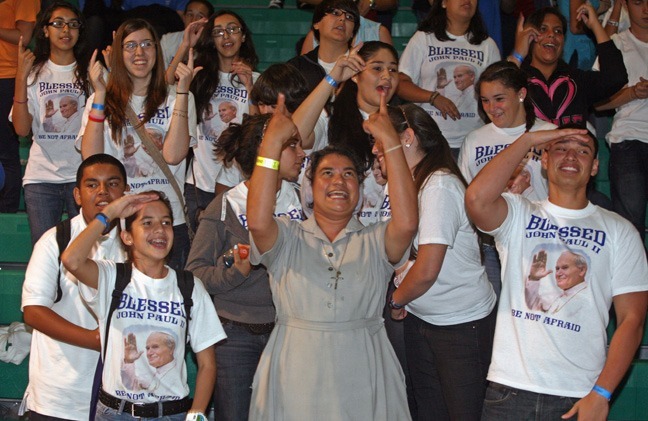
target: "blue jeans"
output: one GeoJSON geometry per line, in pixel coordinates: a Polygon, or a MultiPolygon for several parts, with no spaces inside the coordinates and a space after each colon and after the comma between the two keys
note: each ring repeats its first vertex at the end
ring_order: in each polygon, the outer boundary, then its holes
{"type": "Polygon", "coordinates": [[[174,236],[174,240],[172,248],[168,257],[168,265],[172,268],[178,270],[184,270],[186,263],[190,247],[190,243],[189,236],[186,224],[182,224],[173,227],[174,236]]]}
{"type": "Polygon", "coordinates": [[[482,249],[484,256],[484,264],[488,279],[492,285],[499,301],[501,290],[501,264],[499,259],[499,255],[494,245],[486,244],[482,244],[482,249]]]}
{"type": "Polygon", "coordinates": [[[144,418],[134,417],[125,412],[120,413],[120,411],[106,406],[102,402],[98,402],[95,418],[95,421],[127,421],[144,420],[167,421],[184,421],[186,417],[186,413],[185,412],[177,414],[160,417],[148,418],[144,418]]]}
{"type": "Polygon", "coordinates": [[[627,140],[620,143],[611,145],[610,162],[609,166],[612,200],[615,211],[628,220],[637,228],[643,241],[645,238],[645,224],[648,195],[648,144],[637,140],[627,140]]]}
{"type": "Polygon", "coordinates": [[[520,421],[551,420],[560,420],[562,415],[569,411],[572,407],[579,399],[575,398],[550,395],[536,393],[513,388],[497,383],[491,382],[488,387],[483,406],[482,421],[520,421]]]}
{"type": "Polygon", "coordinates": [[[418,412],[418,420],[473,420],[478,421],[482,411],[482,406],[487,383],[486,378],[490,362],[495,324],[496,312],[494,309],[491,314],[480,320],[449,326],[439,326],[428,323],[409,313],[405,320],[405,341],[408,365],[418,412]]]}
{"type": "Polygon", "coordinates": [[[251,387],[260,357],[268,341],[270,334],[254,335],[248,332],[244,327],[225,322],[222,326],[228,338],[216,345],[216,352],[217,376],[214,397],[214,420],[246,421],[248,417],[252,391],[251,387]]]}
{"type": "Polygon", "coordinates": [[[185,183],[184,192],[185,200],[187,207],[188,215],[190,220],[188,222],[194,231],[195,232],[198,226],[197,221],[200,212],[205,210],[207,207],[215,197],[215,193],[210,193],[202,190],[191,184],[185,183]]]}
{"type": "Polygon", "coordinates": [[[57,184],[49,183],[33,183],[24,185],[24,190],[26,209],[31,232],[32,244],[35,244],[38,240],[46,231],[60,222],[65,208],[70,219],[79,214],[79,210],[74,199],[73,190],[76,185],[75,181],[70,183],[57,184]]]}

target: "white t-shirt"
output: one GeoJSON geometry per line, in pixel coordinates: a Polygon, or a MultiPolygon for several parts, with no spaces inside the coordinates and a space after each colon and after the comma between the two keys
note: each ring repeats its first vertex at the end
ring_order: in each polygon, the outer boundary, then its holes
{"type": "MultiPolygon", "coordinates": [[[[31,354],[29,362],[29,382],[25,395],[26,408],[44,415],[57,417],[64,414],[67,419],[88,420],[90,405],[90,396],[94,374],[99,356],[98,352],[68,344],[54,339],[34,329],[31,344],[31,354]]],[[[96,329],[98,325],[95,317],[79,296],[78,280],[58,262],[59,252],[56,240],[56,227],[47,231],[36,243],[26,271],[22,294],[22,311],[27,306],[41,306],[50,308],[64,319],[85,329],[96,329]],[[62,290],[61,301],[55,303],[59,270],[61,275],[60,285],[62,290]]],[[[95,259],[109,259],[121,262],[126,259],[126,254],[122,249],[117,230],[113,229],[109,234],[100,238],[94,246],[90,256],[95,259]]],[[[80,213],[71,220],[71,239],[75,238],[88,226],[80,213]]]]}
{"type": "MultiPolygon", "coordinates": [[[[174,226],[185,224],[184,213],[176,193],[169,181],[150,155],[145,151],[142,143],[135,129],[127,122],[121,134],[120,144],[113,142],[111,130],[107,120],[104,123],[104,153],[114,156],[124,164],[131,190],[136,193],[151,190],[163,191],[169,199],[173,210],[174,226]]],[[[164,103],[158,108],[157,113],[145,126],[151,136],[161,149],[168,133],[176,98],[175,87],[169,87],[169,93],[164,103]]],[[[189,92],[188,123],[191,147],[196,143],[196,115],[193,95],[189,92]]],[[[184,189],[186,166],[184,159],[179,165],[168,165],[182,191],[184,189]]],[[[80,147],[94,96],[93,93],[89,99],[84,113],[82,126],[77,139],[77,146],[80,147]]],[[[130,103],[133,109],[142,119],[145,97],[132,95],[130,103]]]]}
{"type": "MultiPolygon", "coordinates": [[[[611,129],[606,138],[609,143],[619,143],[625,140],[639,140],[648,144],[648,99],[635,99],[617,108],[611,129]]],[[[628,74],[628,87],[640,82],[640,77],[647,78],[648,60],[648,43],[638,39],[629,31],[624,31],[611,37],[616,46],[621,51],[628,74]]]]}
{"type": "Polygon", "coordinates": [[[160,42],[160,46],[162,51],[164,62],[165,69],[167,69],[171,63],[183,39],[184,31],[179,31],[177,32],[167,33],[163,35],[160,42]]]}
{"type": "MultiPolygon", "coordinates": [[[[499,128],[492,122],[468,134],[462,146],[458,159],[458,166],[469,184],[486,164],[495,156],[524,134],[526,130],[526,125],[509,128],[499,128]]],[[[528,152],[525,158],[525,168],[530,178],[530,186],[522,194],[532,200],[545,200],[548,196],[548,190],[546,176],[540,163],[542,151],[534,148],[528,152]]],[[[551,123],[536,119],[535,123],[531,129],[532,132],[540,130],[551,130],[558,127],[551,123]]]]}
{"type": "MultiPolygon", "coordinates": [[[[27,92],[27,106],[32,119],[33,142],[31,147],[23,181],[23,185],[35,183],[52,183],[57,184],[74,182],[76,178],[76,172],[82,161],[81,154],[74,148],[74,143],[81,125],[81,117],[86,99],[80,85],[74,82],[74,71],[76,63],[63,66],[55,64],[48,59],[41,70],[38,81],[33,82],[33,75],[29,76],[27,92]],[[56,112],[50,117],[45,117],[48,104],[56,112]],[[64,103],[65,113],[72,112],[64,117],[60,110],[62,101],[64,103]],[[76,103],[77,112],[73,112],[73,103],[76,103]]],[[[11,112],[8,120],[13,121],[11,112]]]]}
{"type": "MultiPolygon", "coordinates": [[[[290,182],[283,180],[279,192],[277,192],[275,206],[273,214],[277,217],[286,215],[289,219],[298,221],[305,220],[301,208],[300,198],[294,186],[290,182]]],[[[248,229],[247,218],[247,208],[248,188],[244,181],[225,193],[224,197],[227,201],[236,215],[239,222],[246,229],[248,229]]]]}
{"type": "MultiPolygon", "coordinates": [[[[219,72],[219,84],[210,101],[209,107],[204,113],[202,122],[198,124],[197,141],[194,147],[194,155],[187,176],[187,184],[194,184],[201,190],[212,193],[215,191],[216,179],[220,183],[230,187],[234,186],[243,179],[237,166],[233,165],[222,172],[223,164],[214,157],[214,147],[221,133],[232,123],[241,123],[244,114],[249,112],[248,93],[243,84],[231,83],[231,73],[219,72]],[[221,172],[227,173],[220,177],[221,172]]],[[[253,82],[257,79],[259,74],[253,71],[253,82]]]]}
{"type": "MultiPolygon", "coordinates": [[[[457,177],[444,171],[437,171],[428,177],[419,193],[419,221],[418,232],[412,245],[418,250],[419,245],[440,244],[448,246],[437,280],[422,296],[409,303],[405,309],[428,323],[441,326],[459,324],[481,319],[489,315],[495,305],[497,298],[481,262],[480,253],[477,237],[466,214],[464,203],[465,188],[457,177]]],[[[394,282],[398,287],[414,262],[409,260],[406,270],[395,278],[394,282]]]]}
{"type": "Polygon", "coordinates": [[[410,40],[401,57],[399,70],[410,77],[415,85],[427,90],[436,91],[455,102],[461,115],[461,119],[454,121],[450,118],[444,119],[438,109],[427,103],[418,104],[433,117],[452,148],[459,148],[469,132],[482,126],[483,122],[479,116],[477,100],[475,96],[471,102],[465,97],[474,91],[474,85],[478,80],[482,71],[491,64],[500,60],[499,51],[494,41],[490,37],[478,45],[469,44],[465,36],[456,37],[448,34],[452,41],[438,41],[434,34],[417,31],[410,40]],[[461,72],[460,66],[469,66],[474,73],[474,81],[462,91],[457,88],[453,81],[454,71],[461,72]],[[439,76],[443,81],[443,74],[448,82],[447,86],[439,83],[439,76]]]}
{"type": "Polygon", "coordinates": [[[591,204],[579,210],[561,208],[547,201],[531,202],[517,195],[504,193],[508,206],[508,215],[500,227],[488,234],[494,235],[502,263],[502,285],[491,366],[488,375],[488,380],[536,393],[581,398],[590,392],[601,371],[606,359],[608,313],[614,296],[634,292],[648,290],[648,269],[643,245],[636,230],[629,222],[618,215],[591,204]],[[526,286],[534,256],[540,257],[546,253],[546,269],[554,271],[543,278],[555,287],[560,276],[556,262],[564,252],[575,253],[587,262],[583,279],[587,286],[568,300],[550,307],[546,311],[539,309],[533,310],[526,286]]]}
{"type": "MultiPolygon", "coordinates": [[[[131,402],[144,403],[181,399],[189,395],[185,360],[185,325],[187,321],[181,291],[177,285],[176,272],[167,266],[168,273],[164,279],[150,278],[133,266],[131,282],[125,287],[119,307],[113,312],[104,364],[102,388],[111,395],[131,402]],[[142,354],[132,363],[124,362],[126,341],[142,354]],[[157,340],[162,335],[163,341],[157,340]]],[[[197,353],[226,338],[212,302],[199,278],[194,278],[195,283],[192,295],[193,304],[189,323],[188,340],[192,350],[197,353]]],[[[106,319],[116,281],[116,267],[113,261],[99,260],[97,264],[99,269],[98,290],[79,283],[79,289],[81,296],[98,316],[102,347],[104,346],[106,319]]]]}

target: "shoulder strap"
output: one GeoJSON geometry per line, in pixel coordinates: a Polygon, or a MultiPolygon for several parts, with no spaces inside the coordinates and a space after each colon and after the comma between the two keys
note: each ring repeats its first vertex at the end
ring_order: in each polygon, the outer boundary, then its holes
{"type": "Polygon", "coordinates": [[[188,329],[191,316],[191,309],[193,305],[192,296],[193,291],[194,287],[194,277],[192,273],[188,271],[184,270],[176,271],[177,283],[182,295],[184,304],[184,308],[186,316],[185,335],[185,342],[188,342],[189,338],[189,333],[188,329]]]}
{"type": "Polygon", "coordinates": [[[174,190],[182,207],[184,213],[190,240],[193,240],[195,234],[191,226],[186,204],[184,200],[183,190],[181,188],[159,149],[151,139],[149,134],[147,132],[144,123],[140,121],[130,104],[125,108],[126,116],[131,123],[142,143],[145,147],[145,151],[156,163],[162,171],[174,190]]]}
{"type": "Polygon", "coordinates": [[[106,320],[106,325],[104,335],[104,344],[103,353],[104,359],[106,354],[110,327],[112,316],[119,305],[123,291],[130,282],[132,274],[132,265],[129,261],[124,263],[116,263],[116,278],[115,287],[112,293],[112,297],[110,306],[106,320]]]}
{"type": "Polygon", "coordinates": [[[61,272],[60,268],[61,264],[61,256],[64,251],[67,247],[70,242],[71,238],[71,219],[65,219],[56,225],[56,239],[58,247],[59,254],[58,255],[58,267],[59,269],[57,279],[57,288],[56,297],[54,303],[58,303],[62,297],[62,290],[60,280],[61,276],[61,272]]]}

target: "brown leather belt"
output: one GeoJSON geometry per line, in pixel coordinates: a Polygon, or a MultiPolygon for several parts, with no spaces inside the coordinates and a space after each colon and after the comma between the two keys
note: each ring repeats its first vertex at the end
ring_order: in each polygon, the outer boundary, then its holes
{"type": "Polygon", "coordinates": [[[124,413],[128,413],[135,417],[159,417],[187,412],[192,407],[192,401],[189,397],[179,400],[143,404],[135,403],[112,396],[101,389],[99,392],[99,401],[105,405],[113,409],[120,410],[124,413]],[[122,402],[124,403],[123,408],[121,408],[122,402]]]}
{"type": "Polygon", "coordinates": [[[245,328],[250,334],[255,335],[262,335],[271,333],[274,328],[275,323],[252,324],[240,322],[225,318],[226,317],[219,316],[220,321],[223,325],[227,324],[231,324],[235,326],[239,326],[245,328]]]}

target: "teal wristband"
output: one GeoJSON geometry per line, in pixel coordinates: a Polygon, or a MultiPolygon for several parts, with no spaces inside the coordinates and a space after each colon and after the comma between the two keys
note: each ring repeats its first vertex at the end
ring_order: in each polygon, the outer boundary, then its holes
{"type": "Polygon", "coordinates": [[[103,104],[93,103],[91,107],[93,109],[99,110],[102,111],[106,108],[105,107],[103,104]]]}
{"type": "Polygon", "coordinates": [[[520,54],[513,50],[511,54],[515,59],[519,61],[519,62],[521,65],[524,61],[524,57],[520,54]]]}
{"type": "Polygon", "coordinates": [[[339,83],[332,77],[330,75],[326,75],[325,79],[327,83],[331,85],[332,87],[337,88],[339,87],[339,83]]]}
{"type": "Polygon", "coordinates": [[[595,384],[592,390],[593,391],[598,394],[602,396],[608,400],[609,402],[612,396],[612,393],[604,388],[600,386],[596,385],[595,384]]]}

